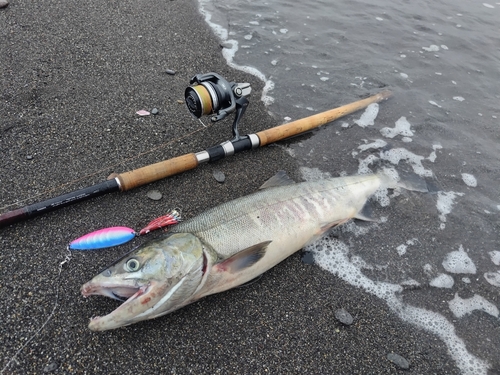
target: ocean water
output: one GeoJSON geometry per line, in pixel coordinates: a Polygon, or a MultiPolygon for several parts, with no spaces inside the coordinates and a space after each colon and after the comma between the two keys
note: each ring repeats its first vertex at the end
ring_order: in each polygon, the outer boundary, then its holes
{"type": "Polygon", "coordinates": [[[250,100],[263,100],[271,113],[284,122],[297,119],[348,103],[386,88],[394,92],[391,99],[328,125],[307,136],[279,144],[299,161],[303,178],[310,179],[375,171],[383,168],[400,176],[411,172],[427,182],[429,193],[380,191],[374,198],[377,223],[363,224],[352,222],[336,230],[329,236],[307,248],[316,264],[363,291],[380,297],[400,318],[434,334],[446,344],[449,353],[464,374],[486,374],[490,369],[499,370],[500,327],[500,190],[500,6],[500,2],[440,1],[321,1],[199,0],[200,11],[221,41],[224,55],[230,65],[258,76],[265,84],[264,91],[250,100]]]}

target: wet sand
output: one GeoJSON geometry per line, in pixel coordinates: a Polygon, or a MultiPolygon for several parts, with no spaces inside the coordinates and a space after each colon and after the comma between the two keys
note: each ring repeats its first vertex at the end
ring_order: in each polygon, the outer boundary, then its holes
{"type": "MultiPolygon", "coordinates": [[[[59,274],[59,264],[67,257],[66,245],[75,238],[102,227],[125,225],[137,230],[172,207],[179,207],[187,219],[217,204],[253,192],[280,168],[297,178],[297,162],[275,144],[261,149],[251,151],[124,193],[111,194],[0,229],[1,357],[1,367],[4,374],[74,373],[139,374],[155,373],[234,374],[278,373],[343,374],[389,374],[404,371],[387,359],[389,353],[398,353],[410,362],[409,374],[455,374],[459,372],[439,339],[399,320],[383,302],[351,286],[315,266],[302,263],[297,253],[249,286],[210,297],[167,316],[110,332],[92,333],[87,327],[89,317],[104,314],[118,306],[116,301],[98,297],[83,299],[79,287],[127,250],[147,239],[140,238],[118,248],[92,252],[74,252],[59,274]],[[354,318],[354,324],[345,326],[334,317],[337,308],[345,308],[354,318]],[[159,202],[147,198],[147,192],[158,189],[164,196],[159,202]],[[227,179],[222,185],[212,177],[215,170],[223,171],[227,179]],[[51,315],[43,329],[12,359],[51,315]]],[[[1,88],[0,113],[0,213],[103,181],[111,172],[119,173],[182,154],[199,151],[230,138],[232,118],[205,128],[188,114],[184,104],[179,104],[192,75],[214,71],[231,80],[252,83],[251,103],[241,124],[241,133],[253,133],[279,124],[259,100],[263,84],[253,77],[229,68],[222,57],[221,47],[199,14],[195,1],[86,1],[13,2],[0,12],[1,88]],[[158,116],[138,117],[135,111],[158,108],[158,116]],[[164,73],[169,69],[176,70],[175,76],[164,73]]]]}

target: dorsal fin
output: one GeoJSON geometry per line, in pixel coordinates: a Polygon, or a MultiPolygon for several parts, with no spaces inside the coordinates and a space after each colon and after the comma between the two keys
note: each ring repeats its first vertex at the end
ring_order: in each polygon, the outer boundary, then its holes
{"type": "Polygon", "coordinates": [[[295,183],[287,174],[285,171],[281,170],[265,182],[264,183],[259,189],[264,189],[268,188],[281,186],[290,185],[295,183]]]}

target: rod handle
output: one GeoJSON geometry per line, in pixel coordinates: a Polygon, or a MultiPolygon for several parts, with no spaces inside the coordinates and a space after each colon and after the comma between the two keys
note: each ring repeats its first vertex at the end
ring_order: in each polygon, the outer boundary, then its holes
{"type": "Polygon", "coordinates": [[[390,97],[393,94],[388,90],[384,90],[377,94],[361,100],[333,109],[314,115],[285,124],[256,133],[260,140],[260,146],[264,146],[311,130],[342,117],[364,108],[373,103],[377,103],[390,97]]]}
{"type": "Polygon", "coordinates": [[[121,191],[125,191],[177,174],[197,167],[199,163],[194,152],[177,157],[140,168],[120,174],[116,178],[118,179],[121,191]]]}

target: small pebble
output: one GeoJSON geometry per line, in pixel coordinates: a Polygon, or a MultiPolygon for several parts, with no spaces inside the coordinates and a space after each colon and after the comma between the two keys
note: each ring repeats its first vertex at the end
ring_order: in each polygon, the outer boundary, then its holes
{"type": "Polygon", "coordinates": [[[153,108],[151,111],[152,116],[153,115],[155,115],[159,114],[159,110],[157,108],[153,108]]]}
{"type": "Polygon", "coordinates": [[[4,8],[8,6],[9,5],[9,1],[7,0],[0,0],[0,8],[4,8]]]}
{"type": "Polygon", "coordinates": [[[33,158],[33,156],[32,155],[28,155],[26,156],[27,160],[32,160],[33,158]]]}
{"type": "Polygon", "coordinates": [[[335,311],[335,316],[337,320],[346,325],[351,325],[353,322],[353,317],[344,309],[342,308],[335,311]]]}
{"type": "Polygon", "coordinates": [[[225,180],[225,176],[223,172],[217,170],[213,172],[213,174],[214,178],[218,181],[216,182],[223,183],[225,180]]]}
{"type": "Polygon", "coordinates": [[[150,115],[150,112],[145,110],[140,110],[136,112],[137,115],[142,116],[146,116],[150,115]]]}
{"type": "Polygon", "coordinates": [[[183,100],[177,100],[177,103],[180,104],[185,104],[185,101],[183,100]]]}
{"type": "Polygon", "coordinates": [[[304,263],[309,265],[313,265],[314,263],[314,258],[312,253],[308,251],[304,251],[302,252],[301,261],[304,263]]]}
{"type": "Polygon", "coordinates": [[[168,69],[164,72],[170,75],[175,75],[176,73],[176,71],[169,69],[168,69]]]}
{"type": "Polygon", "coordinates": [[[390,353],[387,355],[387,359],[392,362],[398,366],[403,369],[409,369],[410,365],[408,361],[403,357],[397,354],[394,353],[390,353]]]}
{"type": "Polygon", "coordinates": [[[156,190],[152,190],[147,193],[148,198],[152,199],[153,200],[160,200],[162,197],[162,195],[160,191],[156,190]]]}
{"type": "Polygon", "coordinates": [[[51,372],[57,369],[58,365],[57,362],[52,362],[44,367],[43,371],[46,373],[51,372]]]}

